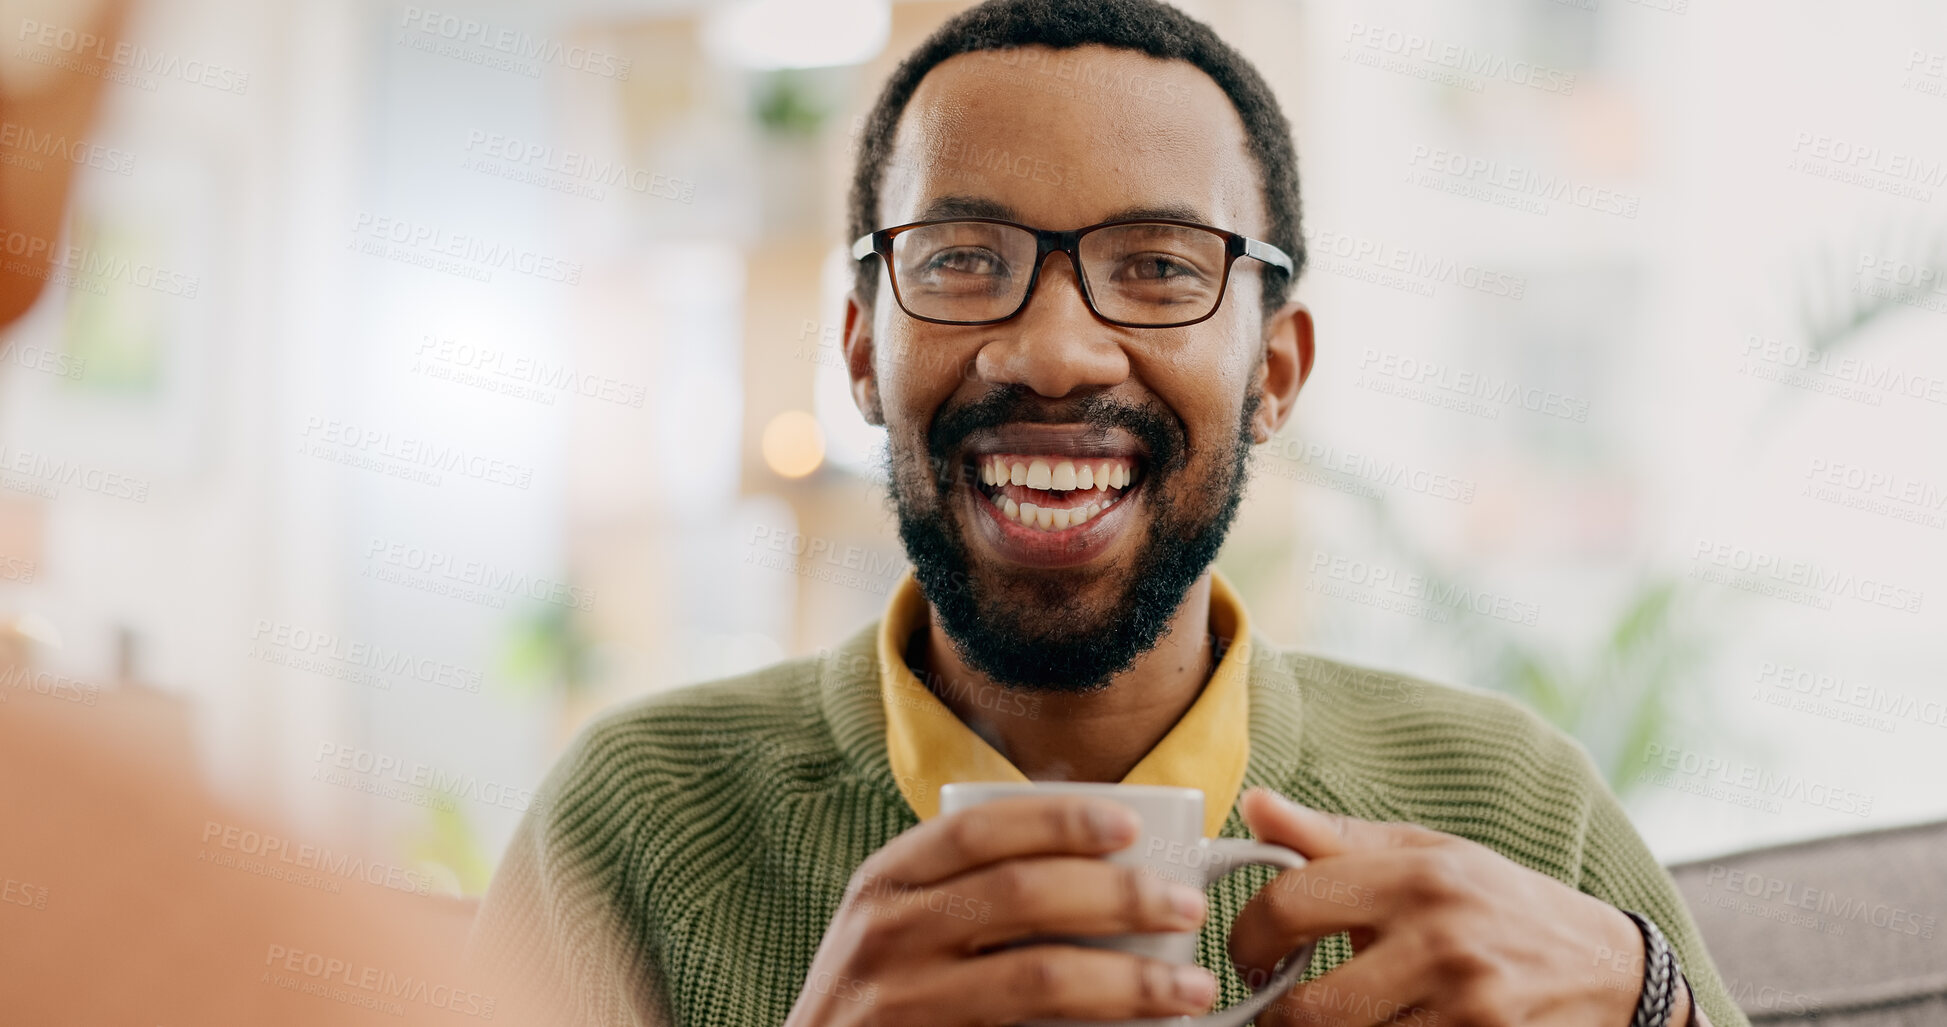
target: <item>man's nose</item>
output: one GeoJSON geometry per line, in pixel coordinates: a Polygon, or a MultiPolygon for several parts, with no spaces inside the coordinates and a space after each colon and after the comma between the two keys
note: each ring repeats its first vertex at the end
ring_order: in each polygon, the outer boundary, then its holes
{"type": "Polygon", "coordinates": [[[1061,398],[1080,388],[1113,386],[1126,379],[1131,369],[1121,341],[1128,330],[1098,321],[1088,308],[1074,264],[1068,255],[1058,251],[1048,254],[1027,306],[1015,318],[992,327],[996,335],[977,353],[976,371],[984,382],[1025,385],[1044,397],[1061,398]]]}

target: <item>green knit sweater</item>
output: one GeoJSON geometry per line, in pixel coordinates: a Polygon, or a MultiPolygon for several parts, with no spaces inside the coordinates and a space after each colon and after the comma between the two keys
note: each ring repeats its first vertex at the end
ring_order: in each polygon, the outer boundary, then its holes
{"type": "MultiPolygon", "coordinates": [[[[853,871],[869,854],[919,822],[895,784],[886,753],[874,624],[823,656],[790,661],[741,677],[660,693],[613,709],[583,731],[557,763],[506,853],[475,927],[473,953],[487,968],[536,976],[586,1024],[775,1025],[785,1020],[853,871]]],[[[1506,697],[1454,688],[1279,650],[1254,637],[1250,670],[1250,751],[1244,786],[1268,786],[1310,807],[1380,821],[1409,821],[1474,840],[1523,865],[1655,920],[1674,945],[1703,1008],[1718,1027],[1748,1023],[1728,998],[1671,879],[1648,852],[1582,748],[1506,697]]],[[[1251,866],[1214,885],[1198,960],[1219,976],[1224,1005],[1247,994],[1225,953],[1227,928],[1243,905],[1276,871],[1251,866]]],[[[1345,934],[1322,940],[1309,974],[1322,974],[1353,955],[1345,934]]],[[[1251,836],[1234,808],[1221,831],[1226,838],[1251,836]]]]}

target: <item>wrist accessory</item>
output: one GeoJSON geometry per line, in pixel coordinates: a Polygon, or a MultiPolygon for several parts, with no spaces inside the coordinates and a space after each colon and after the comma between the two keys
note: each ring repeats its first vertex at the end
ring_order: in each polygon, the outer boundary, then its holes
{"type": "Polygon", "coordinates": [[[1668,1027],[1674,1004],[1675,989],[1682,976],[1674,951],[1654,923],[1640,914],[1629,910],[1622,910],[1638,927],[1644,939],[1645,951],[1644,983],[1630,1027],[1668,1027]]]}

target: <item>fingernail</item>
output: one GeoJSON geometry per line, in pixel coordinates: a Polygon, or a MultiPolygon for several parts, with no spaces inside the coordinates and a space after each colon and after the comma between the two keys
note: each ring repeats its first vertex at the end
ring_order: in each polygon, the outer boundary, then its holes
{"type": "Polygon", "coordinates": [[[1173,973],[1173,983],[1177,998],[1199,1009],[1207,1009],[1216,996],[1216,981],[1213,975],[1199,966],[1178,966],[1173,973]]]}
{"type": "Polygon", "coordinates": [[[1172,908],[1179,918],[1189,924],[1193,925],[1201,923],[1207,911],[1207,902],[1205,896],[1201,891],[1182,885],[1172,885],[1169,889],[1169,900],[1172,908]]]}
{"type": "Polygon", "coordinates": [[[1090,829],[1097,839],[1105,843],[1126,842],[1133,839],[1140,826],[1133,811],[1119,804],[1098,802],[1089,804],[1085,816],[1090,829]]]}

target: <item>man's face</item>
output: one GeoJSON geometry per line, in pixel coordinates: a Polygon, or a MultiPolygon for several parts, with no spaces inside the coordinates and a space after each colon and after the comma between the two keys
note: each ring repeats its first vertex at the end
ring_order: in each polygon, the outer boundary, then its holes
{"type": "MultiPolygon", "coordinates": [[[[853,362],[855,392],[868,415],[878,413],[889,431],[889,487],[920,586],[967,664],[1005,684],[1070,691],[1097,689],[1154,645],[1221,543],[1241,496],[1252,431],[1268,433],[1257,414],[1264,347],[1259,264],[1240,258],[1217,314],[1196,325],[1162,329],[1109,326],[1090,315],[1066,255],[1050,254],[1026,309],[1009,321],[987,326],[943,326],[910,318],[897,306],[883,267],[870,317],[870,359],[853,362]]],[[[1170,216],[1261,237],[1266,229],[1260,188],[1241,121],[1220,87],[1192,65],[1091,45],[1061,52],[1038,47],[958,55],[926,75],[903,114],[881,191],[882,226],[950,216],[997,216],[1038,228],[1069,229],[1126,216],[1170,216]]]]}

